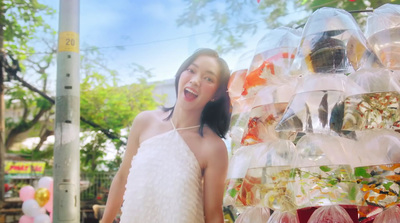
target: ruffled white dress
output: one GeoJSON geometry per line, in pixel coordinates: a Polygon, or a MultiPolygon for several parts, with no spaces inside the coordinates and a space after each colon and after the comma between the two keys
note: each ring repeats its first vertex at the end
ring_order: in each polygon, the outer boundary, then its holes
{"type": "MultiPolygon", "coordinates": [[[[203,197],[203,192],[201,168],[195,156],[178,132],[189,128],[182,128],[176,129],[172,122],[173,130],[166,132],[143,141],[132,161],[129,175],[128,175],[122,210],[121,223],[204,223],[203,197]]],[[[188,127],[191,128],[198,128],[198,126],[188,127]]]]}

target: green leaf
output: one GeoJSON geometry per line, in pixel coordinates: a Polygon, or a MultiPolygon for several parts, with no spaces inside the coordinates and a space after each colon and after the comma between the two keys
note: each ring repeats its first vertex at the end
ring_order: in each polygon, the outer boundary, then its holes
{"type": "Polygon", "coordinates": [[[332,178],[327,182],[332,186],[336,185],[338,182],[338,180],[336,178],[332,178]]]}
{"type": "Polygon", "coordinates": [[[295,178],[297,170],[299,169],[296,168],[294,168],[290,170],[289,178],[295,178]]]}
{"type": "Polygon", "coordinates": [[[235,197],[238,191],[234,189],[232,189],[228,191],[229,195],[233,198],[235,197]]]}
{"type": "Polygon", "coordinates": [[[360,184],[369,184],[369,181],[361,181],[360,184]]]}
{"type": "Polygon", "coordinates": [[[348,195],[350,201],[355,201],[356,199],[356,198],[358,191],[358,186],[355,185],[351,187],[349,192],[348,195]]]}
{"type": "Polygon", "coordinates": [[[367,172],[367,168],[369,167],[356,167],[354,171],[355,176],[358,177],[370,178],[372,176],[367,172]]]}
{"type": "Polygon", "coordinates": [[[332,169],[327,166],[321,166],[319,167],[322,171],[327,172],[332,171],[330,170],[332,169]]]}
{"type": "Polygon", "coordinates": [[[383,185],[386,190],[389,190],[391,185],[395,182],[386,182],[388,183],[384,183],[383,185]]]}

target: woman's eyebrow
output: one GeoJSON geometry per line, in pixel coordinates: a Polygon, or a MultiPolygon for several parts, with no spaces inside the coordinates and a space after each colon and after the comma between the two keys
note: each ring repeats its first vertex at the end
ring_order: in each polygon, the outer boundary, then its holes
{"type": "Polygon", "coordinates": [[[212,71],[209,70],[205,72],[208,73],[214,76],[218,76],[212,71]]]}
{"type": "MultiPolygon", "coordinates": [[[[217,74],[210,70],[206,70],[206,73],[210,74],[214,76],[217,76],[217,74]]],[[[197,64],[193,63],[190,64],[194,66],[197,68],[199,68],[199,66],[197,64]]]]}

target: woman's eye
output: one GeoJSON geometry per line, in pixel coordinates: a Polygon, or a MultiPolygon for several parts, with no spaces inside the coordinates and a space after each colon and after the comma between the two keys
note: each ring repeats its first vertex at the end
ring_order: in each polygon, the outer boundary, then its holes
{"type": "Polygon", "coordinates": [[[215,81],[211,78],[207,77],[205,77],[205,80],[209,82],[213,82],[212,83],[215,81]]]}
{"type": "Polygon", "coordinates": [[[194,73],[194,70],[190,68],[187,69],[187,71],[191,72],[189,73],[194,73]]]}

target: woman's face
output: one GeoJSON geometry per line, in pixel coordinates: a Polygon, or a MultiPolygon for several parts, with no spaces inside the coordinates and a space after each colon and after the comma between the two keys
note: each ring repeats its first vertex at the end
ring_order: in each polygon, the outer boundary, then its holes
{"type": "Polygon", "coordinates": [[[210,101],[215,98],[215,94],[219,86],[220,78],[220,69],[219,64],[216,58],[210,56],[202,55],[194,60],[192,64],[189,65],[187,69],[183,71],[181,75],[179,80],[178,91],[178,101],[182,101],[183,105],[190,109],[203,109],[206,104],[210,101]]]}

